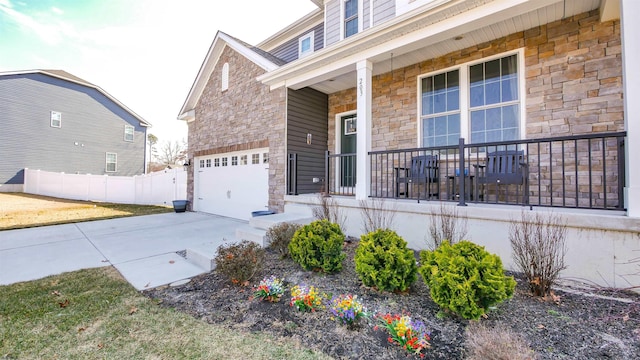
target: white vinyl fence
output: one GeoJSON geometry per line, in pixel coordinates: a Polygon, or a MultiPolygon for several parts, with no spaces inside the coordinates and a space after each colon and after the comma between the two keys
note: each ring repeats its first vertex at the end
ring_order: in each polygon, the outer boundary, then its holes
{"type": "Polygon", "coordinates": [[[173,200],[183,200],[187,198],[187,173],[182,169],[170,169],[143,175],[130,177],[82,174],[71,174],[48,172],[39,170],[25,169],[24,188],[25,193],[79,200],[148,205],[171,205],[173,200]]]}

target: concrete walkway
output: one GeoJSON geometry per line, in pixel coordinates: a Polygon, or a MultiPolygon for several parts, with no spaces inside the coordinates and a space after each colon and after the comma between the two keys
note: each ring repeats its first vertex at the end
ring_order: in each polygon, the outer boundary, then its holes
{"type": "Polygon", "coordinates": [[[16,230],[0,231],[0,285],[4,285],[42,278],[48,276],[81,269],[113,265],[136,289],[141,290],[181,281],[208,271],[187,261],[175,252],[188,248],[205,244],[216,247],[226,241],[234,241],[236,228],[248,223],[245,221],[205,214],[187,212],[143,216],[16,230]]]}

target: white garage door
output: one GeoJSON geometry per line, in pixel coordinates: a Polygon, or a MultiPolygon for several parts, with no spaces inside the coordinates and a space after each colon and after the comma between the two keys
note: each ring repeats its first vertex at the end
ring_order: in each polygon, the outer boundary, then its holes
{"type": "Polygon", "coordinates": [[[195,158],[194,210],[235,218],[249,220],[252,211],[267,210],[269,189],[268,184],[268,148],[204,156],[195,158]]]}

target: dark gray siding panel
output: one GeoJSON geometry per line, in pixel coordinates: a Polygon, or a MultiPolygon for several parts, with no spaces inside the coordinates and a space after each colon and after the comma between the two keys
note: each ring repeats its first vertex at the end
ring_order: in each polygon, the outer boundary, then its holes
{"type": "Polygon", "coordinates": [[[325,175],[325,153],[327,149],[328,137],[328,96],[310,88],[305,88],[298,90],[288,90],[288,101],[287,144],[288,154],[297,153],[297,181],[299,194],[318,192],[322,190],[322,183],[316,184],[312,182],[314,177],[323,179],[325,175]],[[306,141],[308,132],[312,134],[312,142],[310,146],[306,141]]]}
{"type": "Polygon", "coordinates": [[[391,19],[395,16],[395,0],[373,0],[374,7],[373,10],[373,25],[375,26],[381,23],[391,19]]]}
{"type": "Polygon", "coordinates": [[[341,9],[340,2],[342,0],[335,0],[328,2],[325,6],[325,24],[326,22],[325,31],[325,48],[332,44],[337,43],[340,39],[340,7],[341,9]]]}
{"type": "Polygon", "coordinates": [[[3,129],[0,133],[0,184],[23,184],[23,168],[39,169],[53,172],[105,174],[105,162],[106,152],[113,152],[117,154],[117,171],[108,175],[129,176],[143,173],[146,138],[146,128],[142,127],[137,119],[117,105],[97,90],[41,74],[23,74],[0,77],[0,120],[3,124],[3,129]],[[62,128],[50,127],[50,115],[52,110],[62,113],[62,128]],[[124,125],[134,126],[134,142],[124,141],[124,125]]]}
{"type": "Polygon", "coordinates": [[[296,37],[291,39],[278,47],[270,51],[271,54],[284,61],[287,63],[294,61],[298,59],[298,54],[299,38],[307,34],[312,31],[314,32],[314,51],[318,51],[324,47],[324,24],[322,23],[317,25],[313,28],[300,34],[300,35],[296,37]]]}

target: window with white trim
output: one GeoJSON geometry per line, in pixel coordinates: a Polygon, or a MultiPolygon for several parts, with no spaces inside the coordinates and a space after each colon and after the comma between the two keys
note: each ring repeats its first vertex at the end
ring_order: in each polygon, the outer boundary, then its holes
{"type": "Polygon", "coordinates": [[[229,85],[229,65],[228,63],[224,63],[222,68],[221,81],[221,91],[225,91],[228,89],[229,85]]]}
{"type": "Polygon", "coordinates": [[[57,128],[61,128],[61,115],[63,115],[59,112],[53,111],[51,111],[50,116],[50,126],[53,127],[57,128]]]}
{"type": "Polygon", "coordinates": [[[259,164],[260,156],[259,154],[252,154],[252,164],[259,164]]]}
{"type": "Polygon", "coordinates": [[[358,33],[358,0],[345,0],[344,5],[344,16],[343,20],[344,24],[344,38],[346,38],[357,33],[358,33]]]}
{"type": "Polygon", "coordinates": [[[269,154],[267,153],[263,153],[263,164],[268,164],[269,162],[269,154]]]}
{"type": "Polygon", "coordinates": [[[425,147],[455,145],[460,137],[465,138],[467,143],[476,143],[515,140],[520,139],[523,119],[521,112],[524,107],[520,86],[524,82],[520,61],[523,54],[518,52],[463,65],[421,77],[419,83],[420,105],[420,121],[421,145],[425,147]]]}
{"type": "Polygon", "coordinates": [[[220,167],[220,158],[215,158],[214,161],[214,167],[220,167]]]}
{"type": "Polygon", "coordinates": [[[210,168],[212,163],[211,159],[206,159],[206,167],[209,168],[210,168]]]}
{"type": "Polygon", "coordinates": [[[238,157],[236,156],[232,156],[231,159],[231,165],[233,166],[237,166],[238,164],[238,157]]]}
{"type": "Polygon", "coordinates": [[[125,125],[124,128],[124,141],[133,142],[134,140],[134,133],[135,129],[133,126],[129,125],[125,125]]]}
{"type": "Polygon", "coordinates": [[[248,156],[246,155],[242,155],[240,158],[240,165],[247,165],[248,156]]]}
{"type": "Polygon", "coordinates": [[[299,38],[299,42],[298,51],[299,49],[298,57],[300,58],[314,52],[314,31],[311,31],[311,32],[299,38]]]}
{"type": "Polygon", "coordinates": [[[201,159],[200,161],[199,159],[199,166],[200,168],[204,168],[205,166],[205,160],[201,159]]]}
{"type": "Polygon", "coordinates": [[[228,158],[227,157],[223,157],[222,160],[222,165],[223,167],[227,166],[228,162],[228,158]]]}
{"type": "Polygon", "coordinates": [[[117,154],[108,152],[106,154],[106,172],[116,172],[117,170],[117,154]]]}

